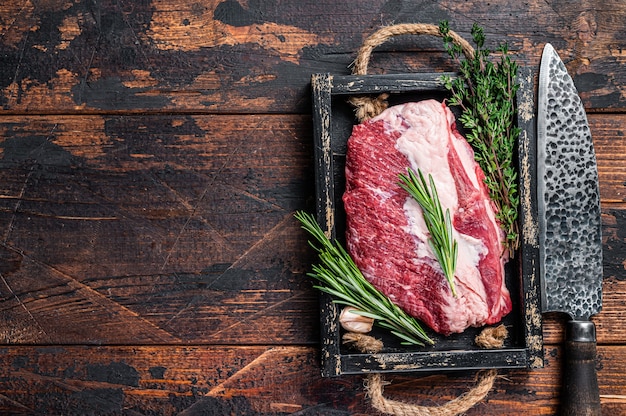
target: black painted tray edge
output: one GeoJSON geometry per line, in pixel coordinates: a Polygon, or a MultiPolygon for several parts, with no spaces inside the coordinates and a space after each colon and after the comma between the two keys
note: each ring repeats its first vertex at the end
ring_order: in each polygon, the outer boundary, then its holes
{"type": "MultiPolygon", "coordinates": [[[[518,147],[521,243],[519,264],[521,321],[524,340],[524,348],[507,348],[495,350],[484,350],[478,349],[421,351],[417,348],[401,352],[371,354],[342,352],[338,319],[339,311],[328,295],[321,295],[320,302],[322,376],[333,376],[379,372],[409,372],[451,370],[466,370],[490,368],[543,368],[543,344],[539,286],[538,242],[536,190],[535,160],[535,122],[534,73],[528,68],[519,68],[517,81],[520,85],[517,95],[518,118],[517,123],[521,130],[518,147]]],[[[440,81],[442,73],[425,73],[392,75],[336,76],[327,73],[312,75],[314,146],[316,189],[316,213],[319,224],[332,238],[336,238],[335,221],[335,187],[333,169],[332,100],[334,96],[344,95],[436,91],[446,91],[440,81]]]]}

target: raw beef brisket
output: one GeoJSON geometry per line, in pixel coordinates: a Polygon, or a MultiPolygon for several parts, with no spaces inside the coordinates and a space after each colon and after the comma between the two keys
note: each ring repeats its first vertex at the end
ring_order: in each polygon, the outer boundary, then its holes
{"type": "Polygon", "coordinates": [[[484,174],[474,159],[471,147],[456,130],[454,116],[445,105],[433,99],[391,107],[378,116],[355,127],[348,143],[346,167],[346,189],[343,199],[347,217],[347,248],[366,278],[408,313],[422,321],[438,333],[447,334],[461,332],[468,327],[496,323],[512,309],[509,293],[504,283],[504,264],[507,260],[503,253],[503,235],[495,217],[495,211],[484,182],[484,174]],[[453,296],[437,260],[428,243],[429,236],[419,205],[399,185],[399,173],[406,173],[408,167],[433,176],[443,209],[449,209],[459,250],[455,279],[457,298],[453,296]]]}

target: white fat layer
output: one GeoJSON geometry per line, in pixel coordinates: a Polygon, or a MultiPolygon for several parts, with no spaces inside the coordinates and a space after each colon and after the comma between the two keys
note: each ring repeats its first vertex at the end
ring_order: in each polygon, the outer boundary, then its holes
{"type": "MultiPolygon", "coordinates": [[[[455,280],[472,292],[480,294],[486,297],[483,285],[477,287],[476,282],[481,282],[482,279],[468,278],[478,273],[478,265],[481,259],[488,253],[488,249],[481,240],[458,232],[457,230],[453,228],[453,238],[457,241],[458,251],[457,266],[455,276],[455,280]]],[[[432,249],[427,242],[430,237],[423,215],[423,211],[417,202],[412,198],[407,198],[403,206],[404,211],[408,224],[403,230],[412,235],[425,244],[417,244],[415,252],[417,259],[426,257],[436,258],[432,249]]]]}
{"type": "MultiPolygon", "coordinates": [[[[416,237],[419,242],[427,242],[429,235],[425,221],[423,216],[423,212],[419,204],[412,198],[407,198],[403,206],[404,213],[408,223],[404,230],[407,233],[416,237]]],[[[434,257],[434,254],[429,244],[420,243],[415,246],[417,246],[416,251],[417,258],[434,257]]]]}
{"type": "MultiPolygon", "coordinates": [[[[476,173],[476,164],[474,157],[474,153],[471,147],[466,144],[465,140],[450,133],[450,143],[452,144],[458,155],[464,170],[473,186],[476,188],[480,187],[479,179],[476,173]]],[[[447,108],[446,110],[450,117],[454,116],[452,114],[447,108]]],[[[453,118],[451,122],[455,122],[453,118]]]]}
{"type": "Polygon", "coordinates": [[[450,133],[450,120],[441,103],[434,100],[428,100],[417,103],[411,103],[393,107],[382,113],[379,117],[383,118],[389,125],[390,129],[401,131],[401,135],[397,140],[395,146],[398,151],[407,157],[411,168],[415,171],[420,169],[427,179],[429,173],[432,176],[437,188],[447,190],[439,194],[442,207],[454,210],[458,205],[458,197],[453,177],[450,172],[447,156],[451,142],[450,133]]]}

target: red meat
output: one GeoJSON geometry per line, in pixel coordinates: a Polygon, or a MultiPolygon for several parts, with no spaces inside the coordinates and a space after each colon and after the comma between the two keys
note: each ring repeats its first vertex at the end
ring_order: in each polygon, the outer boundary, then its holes
{"type": "Polygon", "coordinates": [[[356,126],[348,142],[346,169],[346,189],[343,200],[347,218],[347,249],[367,279],[408,313],[422,321],[438,333],[447,334],[461,332],[470,326],[498,323],[512,308],[510,296],[504,282],[504,265],[507,260],[503,250],[503,234],[495,218],[495,209],[483,182],[484,174],[474,159],[471,147],[456,130],[454,116],[445,104],[430,100],[391,107],[375,118],[356,126]],[[420,207],[399,185],[399,174],[407,172],[407,166],[433,176],[443,209],[449,208],[459,249],[455,279],[457,297],[453,296],[439,264],[428,243],[429,236],[420,207]]]}

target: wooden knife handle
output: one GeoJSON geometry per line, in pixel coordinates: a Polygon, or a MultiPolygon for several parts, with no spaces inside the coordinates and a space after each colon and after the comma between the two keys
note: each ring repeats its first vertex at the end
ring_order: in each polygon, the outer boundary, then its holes
{"type": "Polygon", "coordinates": [[[596,345],[595,326],[593,322],[587,321],[572,320],[567,323],[566,331],[565,354],[563,373],[563,381],[561,397],[561,416],[601,416],[601,410],[596,369],[596,345]]]}

